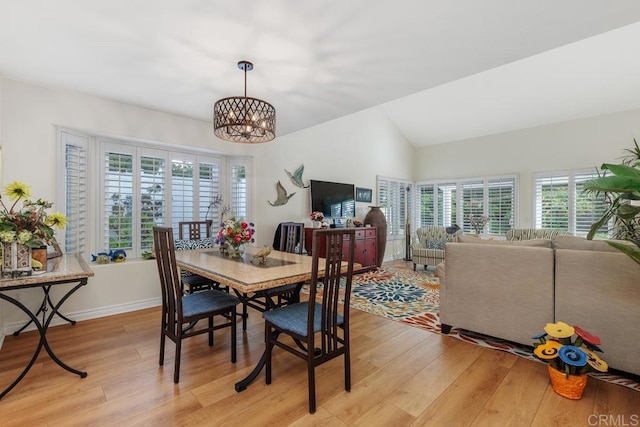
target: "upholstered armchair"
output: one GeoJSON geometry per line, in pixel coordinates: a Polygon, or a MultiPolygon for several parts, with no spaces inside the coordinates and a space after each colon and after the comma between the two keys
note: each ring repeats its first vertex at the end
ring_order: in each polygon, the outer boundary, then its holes
{"type": "Polygon", "coordinates": [[[422,264],[425,268],[429,265],[435,266],[444,260],[445,256],[445,245],[449,242],[457,242],[457,239],[463,232],[460,228],[452,234],[447,233],[446,228],[438,226],[428,226],[417,229],[417,241],[412,244],[412,257],[414,272],[416,269],[416,264],[422,264]]]}

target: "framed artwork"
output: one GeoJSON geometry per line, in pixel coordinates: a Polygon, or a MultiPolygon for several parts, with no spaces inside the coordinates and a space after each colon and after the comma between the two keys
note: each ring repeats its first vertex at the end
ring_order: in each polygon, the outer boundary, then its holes
{"type": "Polygon", "coordinates": [[[362,202],[371,203],[372,199],[372,190],[367,188],[356,187],[356,202],[362,202]]]}

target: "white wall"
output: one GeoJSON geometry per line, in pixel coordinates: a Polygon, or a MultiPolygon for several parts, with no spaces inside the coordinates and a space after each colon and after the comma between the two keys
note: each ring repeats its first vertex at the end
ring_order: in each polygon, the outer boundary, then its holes
{"type": "MultiPolygon", "coordinates": [[[[257,214],[261,222],[258,226],[256,237],[259,244],[272,243],[273,232],[279,222],[286,221],[306,222],[310,226],[310,188],[303,189],[293,185],[284,170],[292,171],[304,162],[303,182],[307,182],[311,179],[348,183],[373,190],[372,203],[356,203],[356,216],[362,220],[368,211],[368,206],[376,202],[376,175],[407,179],[411,179],[412,173],[410,166],[414,149],[398,131],[385,114],[377,109],[370,109],[285,136],[277,138],[274,142],[257,147],[254,163],[256,168],[257,214]],[[266,200],[275,200],[276,194],[275,185],[279,179],[289,192],[297,192],[285,206],[271,207],[266,200]]],[[[403,247],[403,240],[397,249],[393,242],[388,242],[385,259],[392,259],[403,247]]]]}
{"type": "MultiPolygon", "coordinates": [[[[309,189],[295,188],[284,172],[305,164],[304,180],[315,179],[349,183],[373,189],[375,202],[376,175],[412,180],[471,177],[508,173],[520,173],[520,226],[531,226],[531,173],[539,171],[595,167],[606,161],[615,161],[623,149],[630,147],[634,136],[640,137],[640,110],[535,128],[423,148],[415,150],[382,112],[377,107],[281,137],[267,144],[249,145],[224,142],[214,137],[210,123],[136,107],[60,89],[48,89],[4,78],[0,83],[0,143],[3,148],[2,183],[20,179],[32,186],[33,194],[55,202],[56,164],[56,125],[95,133],[117,135],[216,150],[220,153],[253,156],[253,218],[248,218],[256,223],[258,245],[271,243],[276,226],[280,221],[309,221],[310,208],[309,189]],[[266,202],[276,198],[275,184],[279,179],[288,191],[297,193],[285,206],[273,207],[266,202]]],[[[90,280],[87,288],[79,290],[65,305],[65,313],[81,319],[156,304],[160,295],[154,262],[128,260],[122,265],[93,266],[96,276],[90,280]]],[[[4,302],[0,309],[0,324],[8,332],[27,318],[4,302]]],[[[388,241],[385,259],[404,257],[404,240],[388,241]]],[[[40,299],[40,290],[24,290],[19,298],[36,309],[40,299]]],[[[368,204],[357,203],[357,217],[362,219],[368,210],[368,204]]]]}
{"type": "Polygon", "coordinates": [[[623,154],[623,150],[633,148],[633,138],[640,139],[640,109],[603,116],[560,123],[422,148],[417,150],[414,159],[414,180],[419,181],[444,178],[463,178],[515,173],[519,173],[519,227],[532,227],[532,174],[536,172],[589,168],[595,168],[606,162],[617,162],[623,154]]]}
{"type": "MultiPolygon", "coordinates": [[[[0,138],[3,148],[3,162],[2,179],[4,183],[16,180],[23,181],[32,187],[32,195],[56,202],[56,125],[92,133],[115,135],[216,150],[226,154],[253,156],[254,171],[253,218],[248,218],[256,223],[258,245],[271,243],[276,226],[281,221],[305,221],[310,213],[309,189],[295,188],[284,172],[305,163],[305,181],[311,178],[350,183],[375,190],[375,174],[408,179],[413,175],[410,167],[413,149],[383,114],[375,110],[369,110],[279,138],[267,144],[249,145],[221,141],[213,135],[211,123],[195,120],[119,103],[65,90],[45,88],[4,78],[0,100],[3,125],[0,129],[0,138]],[[275,184],[279,178],[289,191],[298,191],[286,206],[271,207],[266,200],[276,200],[275,184]]],[[[80,289],[65,305],[65,314],[83,318],[133,309],[159,301],[159,287],[154,263],[128,260],[123,264],[94,266],[95,274],[86,289],[80,289]]],[[[3,302],[0,317],[6,330],[11,331],[27,317],[3,302]]],[[[41,290],[22,290],[20,299],[31,307],[38,308],[41,290]]],[[[358,217],[362,219],[367,211],[366,204],[357,204],[358,217]]]]}

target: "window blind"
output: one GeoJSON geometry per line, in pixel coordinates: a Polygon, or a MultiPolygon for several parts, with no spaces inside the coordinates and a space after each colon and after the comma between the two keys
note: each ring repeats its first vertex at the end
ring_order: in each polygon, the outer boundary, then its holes
{"type": "Polygon", "coordinates": [[[248,220],[247,215],[248,215],[247,202],[247,182],[246,169],[245,165],[233,164],[231,167],[231,212],[238,219],[243,219],[248,220]]]}
{"type": "Polygon", "coordinates": [[[464,181],[460,184],[462,196],[462,215],[463,219],[462,223],[462,227],[465,233],[470,233],[475,232],[473,228],[470,224],[469,217],[470,216],[476,217],[484,215],[485,210],[484,207],[484,181],[480,180],[475,180],[473,181],[464,181]]]}
{"type": "Polygon", "coordinates": [[[166,216],[165,210],[166,190],[165,179],[166,181],[165,164],[165,159],[161,157],[140,156],[140,185],[141,189],[140,194],[140,247],[144,250],[148,250],[153,248],[153,227],[157,225],[162,225],[166,216]]]}
{"type": "Polygon", "coordinates": [[[507,231],[512,228],[515,221],[515,178],[494,178],[488,180],[487,187],[488,210],[487,212],[490,220],[486,228],[490,234],[506,234],[507,231]]]}
{"type": "MultiPolygon", "coordinates": [[[[598,176],[596,171],[589,170],[578,170],[574,171],[553,172],[534,175],[535,193],[535,222],[537,228],[551,228],[569,232],[575,235],[586,236],[592,226],[603,214],[608,208],[603,194],[585,193],[584,188],[585,182],[598,176]]],[[[595,236],[606,238],[609,230],[604,225],[595,236]]]]}
{"type": "Polygon", "coordinates": [[[413,198],[409,197],[412,190],[413,184],[407,181],[381,177],[377,177],[377,191],[378,203],[385,216],[387,224],[387,234],[390,236],[404,236],[407,220],[413,209],[413,198]]]}
{"type": "Polygon", "coordinates": [[[89,137],[62,131],[60,137],[63,145],[64,157],[64,213],[67,219],[67,224],[64,233],[63,250],[67,253],[87,253],[87,216],[88,212],[87,205],[87,149],[89,137]]]}
{"type": "Polygon", "coordinates": [[[104,214],[107,219],[104,224],[104,237],[109,249],[133,249],[133,196],[134,192],[133,171],[133,155],[125,153],[106,151],[104,155],[104,167],[105,171],[104,182],[104,214]]]}

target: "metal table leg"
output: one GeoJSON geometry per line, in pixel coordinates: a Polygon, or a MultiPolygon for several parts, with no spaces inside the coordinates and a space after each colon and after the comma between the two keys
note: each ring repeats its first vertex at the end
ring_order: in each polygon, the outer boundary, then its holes
{"type": "MultiPolygon", "coordinates": [[[[87,377],[87,372],[75,369],[62,362],[55,354],[51,348],[46,338],[47,331],[53,317],[57,314],[59,309],[66,300],[79,288],[87,284],[87,279],[82,279],[80,283],[67,292],[59,302],[55,305],[51,304],[52,308],[51,312],[44,322],[40,322],[36,315],[19,301],[0,292],[0,299],[6,300],[21,310],[29,316],[31,321],[36,327],[40,335],[40,339],[32,357],[28,364],[15,380],[0,394],[0,400],[21,381],[31,368],[37,359],[43,347],[54,361],[60,366],[68,371],[78,375],[82,378],[87,377]]],[[[50,285],[44,285],[43,287],[50,287],[50,285]]],[[[40,309],[35,313],[41,313],[40,309]]],[[[48,296],[48,290],[46,292],[48,296]]]]}
{"type": "MultiPolygon", "coordinates": [[[[45,294],[41,305],[37,312],[33,314],[37,317],[42,312],[43,322],[44,324],[46,312],[48,311],[48,307],[55,307],[51,300],[49,292],[52,285],[43,285],[42,288],[45,294]]],[[[12,334],[15,336],[17,336],[31,324],[33,323],[33,320],[29,320],[28,322],[19,329],[12,334]]],[[[57,312],[58,316],[69,323],[75,325],[77,321],[67,318],[64,314],[57,312]]]]}

